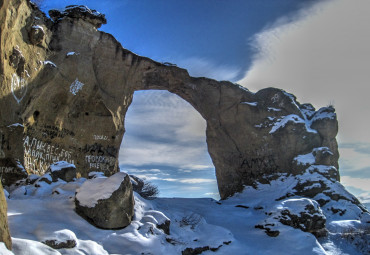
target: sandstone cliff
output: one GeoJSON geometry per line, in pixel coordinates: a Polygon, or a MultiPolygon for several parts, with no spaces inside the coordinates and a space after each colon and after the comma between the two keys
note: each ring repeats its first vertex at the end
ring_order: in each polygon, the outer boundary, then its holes
{"type": "Polygon", "coordinates": [[[332,176],[338,180],[338,154],[336,138],[338,127],[335,111],[331,107],[315,110],[310,104],[300,104],[293,95],[276,88],[268,88],[255,93],[232,82],[190,77],[185,69],[159,63],[126,50],[112,35],[96,30],[100,25],[106,23],[104,15],[85,7],[71,6],[62,12],[50,11],[51,20],[26,0],[5,0],[1,8],[1,63],[0,114],[0,165],[4,181],[8,183],[25,173],[43,174],[51,163],[63,160],[75,164],[79,173],[84,176],[93,171],[103,171],[108,176],[118,171],[118,153],[125,130],[124,125],[125,115],[131,102],[134,91],[154,89],[166,90],[176,94],[191,104],[207,122],[206,136],[209,152],[214,164],[221,198],[226,198],[241,190],[244,185],[253,185],[257,182],[267,182],[278,173],[301,174],[312,164],[334,166],[332,176]],[[296,160],[297,156],[306,154],[318,151],[315,161],[302,164],[296,160]]]}

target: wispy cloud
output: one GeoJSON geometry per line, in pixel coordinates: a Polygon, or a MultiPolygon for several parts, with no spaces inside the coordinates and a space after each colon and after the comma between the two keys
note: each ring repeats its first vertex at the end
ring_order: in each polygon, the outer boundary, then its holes
{"type": "Polygon", "coordinates": [[[369,182],[370,184],[370,178],[355,178],[348,176],[344,176],[341,179],[341,183],[342,181],[343,185],[350,186],[360,189],[367,192],[368,193],[370,193],[370,187],[369,182]]]}
{"type": "Polygon", "coordinates": [[[242,68],[217,64],[205,58],[195,57],[188,58],[182,59],[177,62],[182,68],[186,68],[191,76],[198,77],[205,77],[212,78],[218,80],[226,80],[235,81],[236,77],[240,74],[242,68]]]}
{"type": "Polygon", "coordinates": [[[151,165],[166,165],[190,170],[214,168],[208,153],[205,136],[206,122],[187,102],[175,95],[164,91],[150,91],[146,93],[135,93],[134,100],[126,116],[126,132],[120,152],[120,164],[136,166],[151,165]]]}

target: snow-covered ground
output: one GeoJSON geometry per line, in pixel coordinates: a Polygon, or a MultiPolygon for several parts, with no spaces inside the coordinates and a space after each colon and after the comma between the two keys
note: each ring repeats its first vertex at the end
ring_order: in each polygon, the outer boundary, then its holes
{"type": "MultiPolygon", "coordinates": [[[[18,255],[27,254],[134,254],[193,254],[185,252],[197,248],[205,254],[327,254],[364,254],[369,247],[369,215],[356,209],[356,206],[337,200],[348,212],[342,216],[334,213],[325,206],[321,208],[327,219],[328,237],[317,238],[312,234],[279,223],[275,226],[280,233],[277,237],[270,237],[261,229],[254,227],[264,221],[277,209],[291,208],[295,211],[299,211],[299,205],[309,199],[302,199],[296,196],[280,199],[292,191],[297,183],[297,178],[283,176],[268,184],[258,185],[257,189],[248,186],[243,192],[221,202],[208,198],[159,198],[152,200],[145,200],[135,193],[135,215],[132,224],[121,230],[102,230],[91,225],[74,212],[74,197],[76,191],[87,179],[81,178],[69,183],[60,180],[49,184],[43,181],[8,189],[8,216],[11,234],[13,238],[13,252],[18,255]],[[76,248],[54,249],[41,243],[49,238],[61,243],[67,239],[76,240],[76,248]],[[168,218],[171,220],[169,236],[157,226],[168,218]],[[355,246],[363,247],[361,251],[355,246]]],[[[0,254],[6,254],[5,246],[0,244],[0,254]]],[[[341,189],[341,185],[333,188],[341,189]]]]}

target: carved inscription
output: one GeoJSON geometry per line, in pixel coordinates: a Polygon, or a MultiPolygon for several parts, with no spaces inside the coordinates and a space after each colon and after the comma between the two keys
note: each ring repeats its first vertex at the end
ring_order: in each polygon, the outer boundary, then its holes
{"type": "Polygon", "coordinates": [[[51,139],[56,138],[56,137],[63,138],[67,136],[75,136],[74,132],[64,128],[61,129],[57,127],[50,125],[45,125],[41,128],[40,132],[41,130],[43,137],[47,137],[51,139]]]}
{"type": "Polygon", "coordinates": [[[66,161],[74,164],[74,160],[72,158],[73,152],[62,148],[57,144],[43,142],[43,141],[29,136],[25,136],[23,144],[24,148],[24,164],[26,169],[32,172],[41,174],[45,172],[51,163],[54,163],[58,161],[66,161]]]}
{"type": "Polygon", "coordinates": [[[79,79],[77,77],[76,79],[70,86],[70,92],[74,95],[76,95],[77,94],[79,90],[81,90],[84,85],[84,84],[77,80],[79,79]]]}
{"type": "Polygon", "coordinates": [[[17,102],[19,104],[22,100],[26,94],[27,90],[27,84],[26,80],[20,77],[18,77],[18,75],[14,73],[12,77],[11,85],[11,89],[13,96],[17,102]]]}
{"type": "Polygon", "coordinates": [[[15,167],[6,167],[2,166],[4,167],[0,167],[0,173],[16,173],[18,172],[15,167]]]}
{"type": "Polygon", "coordinates": [[[100,144],[96,143],[95,144],[89,145],[85,145],[85,147],[81,148],[81,152],[85,154],[85,163],[87,163],[90,169],[91,168],[96,169],[104,171],[108,171],[109,169],[114,167],[116,163],[116,157],[118,150],[113,146],[104,146],[100,144]]]}
{"type": "Polygon", "coordinates": [[[258,168],[259,169],[264,170],[264,172],[276,172],[274,171],[278,170],[278,166],[276,165],[275,160],[273,155],[269,155],[267,156],[251,158],[247,158],[242,161],[240,168],[243,169],[247,168],[250,169],[254,169],[258,168]]]}
{"type": "Polygon", "coordinates": [[[94,140],[108,140],[108,136],[102,135],[93,135],[94,140]]]}

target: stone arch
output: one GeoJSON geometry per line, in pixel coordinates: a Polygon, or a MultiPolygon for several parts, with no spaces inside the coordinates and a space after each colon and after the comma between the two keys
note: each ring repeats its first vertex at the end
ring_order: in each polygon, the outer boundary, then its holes
{"type": "MultiPolygon", "coordinates": [[[[206,131],[208,150],[214,164],[221,198],[226,198],[241,190],[244,185],[254,185],[256,181],[267,181],[277,174],[296,174],[303,170],[293,159],[298,155],[308,153],[319,147],[328,147],[330,151],[325,160],[326,163],[338,167],[338,155],[336,139],[337,129],[337,122],[333,107],[324,108],[317,111],[310,105],[302,105],[297,102],[294,96],[279,89],[269,88],[253,93],[245,88],[227,81],[216,81],[211,79],[190,77],[187,71],[172,65],[164,64],[137,55],[125,49],[121,45],[112,35],[96,30],[97,24],[93,21],[102,17],[69,16],[64,13],[52,22],[44,17],[37,19],[46,31],[39,45],[34,45],[20,33],[2,37],[3,52],[11,55],[14,49],[14,41],[18,42],[18,50],[23,56],[29,76],[27,80],[27,93],[17,100],[11,95],[15,92],[8,86],[4,86],[2,103],[1,114],[10,118],[1,120],[2,141],[17,140],[12,144],[21,144],[20,149],[10,148],[2,148],[1,166],[17,168],[22,164],[29,173],[43,173],[53,161],[65,160],[75,164],[79,173],[84,177],[91,171],[104,171],[108,176],[118,171],[118,151],[125,131],[124,124],[125,115],[131,102],[134,91],[151,89],[166,90],[179,96],[191,104],[207,122],[206,131]],[[23,127],[11,125],[21,123],[23,127]]],[[[4,76],[2,84],[10,84],[16,69],[13,63],[2,64],[4,76]]],[[[31,12],[27,16],[18,18],[27,31],[33,27],[26,20],[36,20],[32,15],[40,15],[35,11],[31,12]]]]}

